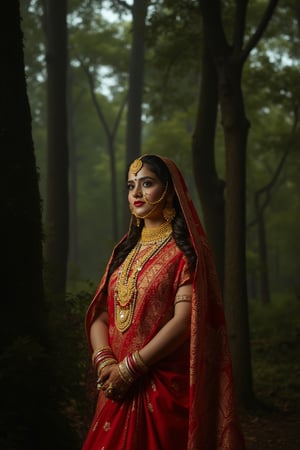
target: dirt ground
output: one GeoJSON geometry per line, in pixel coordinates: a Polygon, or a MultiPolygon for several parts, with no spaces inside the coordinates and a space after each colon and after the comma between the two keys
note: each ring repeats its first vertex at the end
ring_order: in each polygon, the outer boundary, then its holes
{"type": "Polygon", "coordinates": [[[267,410],[258,410],[241,414],[241,419],[247,450],[300,450],[300,410],[297,408],[277,408],[267,410]]]}

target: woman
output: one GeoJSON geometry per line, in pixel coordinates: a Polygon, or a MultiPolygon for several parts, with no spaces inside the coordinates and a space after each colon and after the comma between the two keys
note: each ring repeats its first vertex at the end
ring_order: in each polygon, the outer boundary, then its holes
{"type": "Polygon", "coordinates": [[[94,419],[82,450],[201,450],[242,450],[244,446],[236,417],[233,397],[232,374],[227,342],[224,317],[215,271],[204,233],[180,172],[171,160],[153,155],[145,155],[131,163],[128,174],[128,200],[132,215],[130,231],[115,248],[95,297],[88,310],[86,320],[87,332],[92,352],[92,360],[98,375],[99,396],[94,419]]]}

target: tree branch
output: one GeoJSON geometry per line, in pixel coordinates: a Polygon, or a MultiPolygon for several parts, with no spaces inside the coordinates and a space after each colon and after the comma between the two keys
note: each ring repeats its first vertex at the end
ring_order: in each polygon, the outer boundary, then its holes
{"type": "MultiPolygon", "coordinates": [[[[290,145],[287,145],[285,150],[271,179],[266,185],[259,189],[255,193],[255,201],[256,209],[260,215],[262,214],[269,203],[271,198],[271,191],[277,181],[280,174],[284,166],[287,157],[291,147],[290,145]],[[259,206],[259,201],[261,197],[265,192],[266,197],[263,203],[259,206]]],[[[297,126],[299,121],[299,106],[297,105],[294,109],[294,119],[291,131],[291,142],[295,135],[297,126]]],[[[248,224],[247,228],[249,228],[256,224],[258,220],[257,216],[253,221],[248,224]]]]}
{"type": "Polygon", "coordinates": [[[243,44],[245,32],[246,16],[247,10],[248,0],[243,0],[236,2],[237,6],[236,7],[235,18],[233,38],[233,43],[234,53],[238,56],[239,56],[242,48],[243,48],[243,44]]]}
{"type": "Polygon", "coordinates": [[[203,26],[205,35],[206,35],[209,48],[214,59],[217,61],[224,58],[224,56],[229,49],[229,48],[222,23],[221,13],[221,9],[220,0],[198,0],[199,7],[203,18],[203,26]]]}
{"type": "Polygon", "coordinates": [[[85,63],[79,58],[78,58],[80,62],[81,66],[85,73],[86,74],[90,90],[91,97],[98,116],[102,124],[108,139],[111,139],[111,132],[105,118],[100,105],[96,96],[95,92],[94,79],[89,69],[85,63]]]}
{"type": "Polygon", "coordinates": [[[241,62],[244,63],[248,57],[253,48],[255,48],[255,47],[261,38],[269,23],[271,19],[276,7],[279,0],[269,0],[269,2],[258,26],[255,32],[249,40],[247,44],[242,52],[241,57],[241,62]]]}
{"type": "Polygon", "coordinates": [[[112,135],[113,139],[115,135],[119,126],[119,125],[123,111],[127,102],[128,98],[128,93],[126,93],[121,104],[116,118],[114,123],[112,133],[112,135]]]}
{"type": "Polygon", "coordinates": [[[115,0],[117,4],[118,3],[121,7],[122,6],[127,9],[131,11],[133,10],[131,9],[133,9],[131,5],[129,4],[124,0],[115,0]]]}

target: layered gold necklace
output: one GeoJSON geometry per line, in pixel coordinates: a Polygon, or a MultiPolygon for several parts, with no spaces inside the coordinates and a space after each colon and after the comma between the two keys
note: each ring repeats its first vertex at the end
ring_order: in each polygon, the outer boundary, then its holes
{"type": "Polygon", "coordinates": [[[139,274],[147,262],[153,257],[168,243],[171,238],[172,232],[172,227],[170,223],[165,222],[160,227],[152,228],[143,228],[140,241],[137,244],[128,255],[121,266],[115,288],[114,293],[115,323],[119,331],[124,332],[131,326],[137,297],[137,280],[139,274]],[[140,258],[136,258],[141,249],[142,245],[149,245],[149,249],[144,252],[140,258]]]}

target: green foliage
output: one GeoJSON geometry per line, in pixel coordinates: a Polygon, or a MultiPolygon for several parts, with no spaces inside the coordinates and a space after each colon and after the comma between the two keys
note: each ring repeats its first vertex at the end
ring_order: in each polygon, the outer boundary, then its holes
{"type": "Polygon", "coordinates": [[[300,340],[300,290],[296,295],[279,295],[274,297],[271,305],[263,306],[253,301],[250,304],[250,317],[254,388],[259,399],[276,406],[299,405],[300,399],[300,366],[299,362],[300,340]]]}

